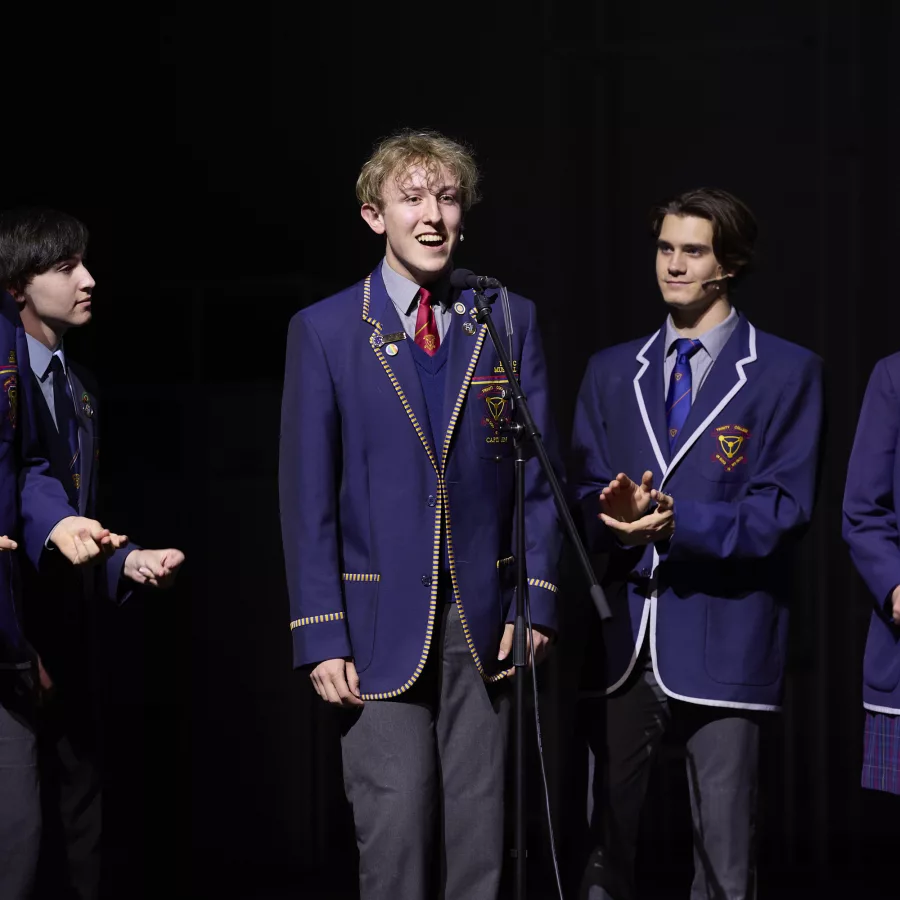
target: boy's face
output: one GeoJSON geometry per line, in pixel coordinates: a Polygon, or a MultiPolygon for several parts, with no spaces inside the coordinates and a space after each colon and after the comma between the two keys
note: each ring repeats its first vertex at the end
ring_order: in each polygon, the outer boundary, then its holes
{"type": "Polygon", "coordinates": [[[712,223],[707,219],[691,216],[670,215],[665,215],[657,242],[656,272],[663,299],[670,307],[686,310],[698,310],[710,304],[716,297],[721,295],[727,282],[704,286],[704,282],[726,275],[713,250],[712,223]]]}
{"type": "Polygon", "coordinates": [[[385,181],[380,209],[368,203],[362,207],[361,213],[374,232],[386,235],[386,257],[389,265],[400,274],[420,285],[430,284],[449,269],[460,235],[462,219],[458,185],[442,167],[432,179],[422,167],[414,165],[400,178],[391,177],[385,181]]]}
{"type": "Polygon", "coordinates": [[[91,296],[95,283],[90,273],[85,266],[79,254],[68,259],[60,261],[48,270],[33,277],[21,294],[16,296],[35,316],[61,333],[70,328],[87,324],[91,319],[91,296]]]}

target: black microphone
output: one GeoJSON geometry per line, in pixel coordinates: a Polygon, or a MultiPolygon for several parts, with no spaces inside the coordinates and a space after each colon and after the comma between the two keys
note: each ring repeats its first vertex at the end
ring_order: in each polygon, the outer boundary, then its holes
{"type": "Polygon", "coordinates": [[[490,289],[498,289],[502,288],[502,284],[496,279],[486,276],[479,276],[474,274],[471,270],[463,269],[454,269],[450,276],[450,282],[451,286],[461,289],[472,289],[478,291],[482,291],[490,289]]]}

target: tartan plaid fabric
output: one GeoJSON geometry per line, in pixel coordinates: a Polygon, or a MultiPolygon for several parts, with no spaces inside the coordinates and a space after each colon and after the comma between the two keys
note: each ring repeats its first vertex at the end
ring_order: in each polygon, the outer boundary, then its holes
{"type": "Polygon", "coordinates": [[[866,716],[864,740],[864,751],[861,784],[866,788],[900,794],[900,716],[873,712],[866,710],[866,716]]]}

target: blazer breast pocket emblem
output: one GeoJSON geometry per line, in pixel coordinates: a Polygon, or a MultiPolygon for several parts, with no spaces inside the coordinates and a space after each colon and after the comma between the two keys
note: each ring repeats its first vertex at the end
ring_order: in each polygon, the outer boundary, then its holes
{"type": "Polygon", "coordinates": [[[748,428],[743,425],[721,425],[713,430],[711,437],[715,440],[714,451],[711,458],[722,465],[726,472],[732,472],[738,465],[747,464],[747,445],[752,435],[748,428]]]}
{"type": "Polygon", "coordinates": [[[505,444],[509,442],[509,435],[503,432],[504,427],[509,425],[509,389],[507,379],[502,375],[474,377],[470,386],[478,405],[479,422],[486,444],[505,444]]]}
{"type": "Polygon", "coordinates": [[[17,423],[17,405],[18,401],[17,390],[17,372],[7,374],[3,381],[3,390],[6,395],[8,404],[8,419],[14,429],[17,423]]]}

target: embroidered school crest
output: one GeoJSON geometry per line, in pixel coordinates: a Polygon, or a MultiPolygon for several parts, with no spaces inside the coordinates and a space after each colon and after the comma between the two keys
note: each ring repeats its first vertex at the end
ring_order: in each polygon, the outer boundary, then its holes
{"type": "Polygon", "coordinates": [[[474,378],[471,383],[472,397],[478,405],[481,426],[485,437],[485,442],[489,444],[504,444],[509,442],[510,436],[501,430],[509,424],[510,396],[507,378],[503,374],[474,378]]]}
{"type": "Polygon", "coordinates": [[[752,434],[745,426],[737,425],[723,425],[714,429],[711,435],[715,441],[715,449],[711,459],[721,464],[727,472],[732,472],[738,465],[747,464],[747,444],[752,434]]]}
{"type": "Polygon", "coordinates": [[[14,429],[17,423],[17,404],[18,400],[17,393],[17,374],[10,374],[3,380],[3,390],[6,395],[8,403],[8,418],[14,429]]]}

